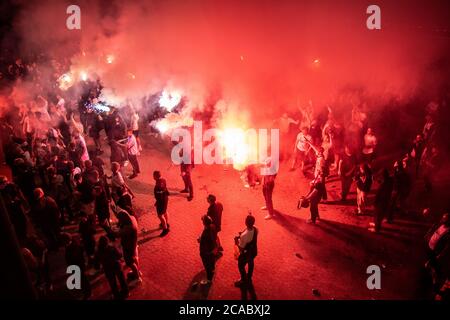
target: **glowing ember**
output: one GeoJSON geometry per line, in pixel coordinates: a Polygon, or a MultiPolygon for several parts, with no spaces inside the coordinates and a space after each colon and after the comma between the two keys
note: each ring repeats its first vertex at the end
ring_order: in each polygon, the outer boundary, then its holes
{"type": "Polygon", "coordinates": [[[159,101],[159,105],[169,111],[172,111],[180,102],[182,97],[180,93],[175,91],[169,93],[168,91],[164,90],[161,95],[159,101]]]}
{"type": "Polygon", "coordinates": [[[193,120],[191,117],[183,115],[176,113],[168,113],[164,118],[151,121],[150,125],[161,133],[163,134],[167,134],[174,129],[182,127],[193,127],[193,120]]]}
{"type": "Polygon", "coordinates": [[[169,130],[169,126],[167,122],[165,121],[159,121],[161,122],[157,122],[155,126],[156,128],[159,132],[164,134],[165,133],[169,130]]]}
{"type": "Polygon", "coordinates": [[[113,63],[115,59],[114,55],[109,54],[109,55],[106,56],[106,61],[108,64],[112,64],[113,63]]]}
{"type": "Polygon", "coordinates": [[[88,77],[87,73],[83,71],[81,72],[80,73],[80,79],[83,81],[87,81],[88,77]]]}
{"type": "Polygon", "coordinates": [[[104,112],[109,112],[110,110],[111,109],[107,106],[103,104],[99,103],[98,103],[94,105],[93,108],[99,111],[104,112]]]}

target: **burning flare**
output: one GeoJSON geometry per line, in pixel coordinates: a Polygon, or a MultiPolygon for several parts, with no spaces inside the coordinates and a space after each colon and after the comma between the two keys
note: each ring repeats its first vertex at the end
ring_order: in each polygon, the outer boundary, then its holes
{"type": "Polygon", "coordinates": [[[71,74],[69,73],[65,73],[58,78],[58,84],[60,89],[65,91],[66,90],[71,87],[74,83],[74,80],[71,74]]]}
{"type": "Polygon", "coordinates": [[[175,113],[168,113],[164,118],[152,121],[150,125],[157,130],[162,134],[169,134],[173,130],[177,128],[184,127],[193,127],[193,120],[190,116],[186,116],[175,113]]]}
{"type": "Polygon", "coordinates": [[[169,112],[173,110],[180,102],[182,97],[180,93],[176,91],[168,92],[167,90],[163,90],[159,100],[159,105],[164,108],[169,112]]]}
{"type": "Polygon", "coordinates": [[[234,169],[239,170],[244,170],[247,165],[249,161],[250,147],[248,139],[244,130],[240,128],[226,128],[222,130],[222,134],[219,138],[219,142],[222,147],[224,151],[224,156],[227,163],[232,163],[234,169]]]}
{"type": "Polygon", "coordinates": [[[87,73],[85,71],[81,71],[80,74],[80,79],[83,81],[87,81],[88,77],[87,73]]]}

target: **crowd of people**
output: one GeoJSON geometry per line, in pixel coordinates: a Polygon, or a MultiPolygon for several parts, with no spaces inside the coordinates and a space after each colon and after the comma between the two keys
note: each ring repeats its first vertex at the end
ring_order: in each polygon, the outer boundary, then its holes
{"type": "MultiPolygon", "coordinates": [[[[356,190],[355,215],[373,215],[373,221],[369,225],[368,230],[375,233],[381,233],[383,221],[392,225],[396,217],[422,211],[418,208],[412,208],[408,201],[414,186],[423,183],[423,194],[429,195],[433,189],[436,173],[443,163],[438,144],[435,138],[437,130],[436,120],[439,105],[431,101],[425,108],[426,114],[423,128],[417,134],[410,144],[395,156],[392,164],[390,157],[383,157],[378,150],[378,140],[373,129],[369,125],[368,116],[358,106],[354,106],[351,113],[351,121],[347,123],[339,121],[329,106],[327,119],[321,123],[319,118],[312,115],[311,109],[302,108],[299,120],[284,114],[279,121],[292,128],[301,127],[295,138],[290,171],[293,172],[299,167],[305,177],[311,179],[309,192],[300,198],[297,208],[310,208],[310,219],[306,222],[314,224],[320,221],[319,203],[327,205],[349,203],[348,196],[353,184],[356,190]],[[339,201],[329,201],[326,185],[337,177],[341,183],[341,194],[339,201]],[[371,192],[375,194],[373,203],[369,203],[368,196],[371,192]],[[378,188],[374,190],[374,182],[378,182],[378,188]]],[[[448,287],[449,228],[448,211],[444,211],[441,221],[432,227],[425,238],[429,259],[426,263],[426,268],[430,270],[435,291],[438,298],[448,287]]],[[[263,177],[263,192],[266,204],[261,208],[269,212],[265,219],[276,218],[272,196],[276,175],[263,177]]],[[[289,141],[289,130],[287,129],[283,138],[289,141]]],[[[430,208],[425,208],[424,214],[429,216],[430,208]]],[[[286,161],[290,158],[285,156],[286,161]]]]}
{"type": "Polygon", "coordinates": [[[53,282],[48,259],[49,253],[64,247],[67,265],[78,265],[81,269],[83,298],[90,298],[91,290],[86,272],[91,267],[102,268],[115,298],[125,298],[128,294],[128,282],[141,281],[137,249],[138,226],[132,203],[134,195],[123,178],[123,168],[130,164],[134,172],[127,179],[136,178],[140,172],[138,157],[142,149],[139,137],[139,115],[132,106],[120,110],[110,107],[100,110],[95,109],[101,89],[100,83],[87,81],[80,84],[82,95],[74,100],[72,94],[59,89],[56,74],[61,74],[65,66],[54,62],[50,78],[50,87],[43,78],[43,72],[36,63],[24,63],[20,58],[2,71],[2,81],[10,90],[3,93],[1,121],[1,161],[11,169],[12,181],[5,176],[1,177],[1,194],[36,289],[40,296],[46,296],[53,291],[53,282]],[[102,156],[104,143],[101,134],[102,130],[110,149],[110,165],[112,174],[107,176],[102,156]],[[74,224],[79,226],[75,234],[63,232],[63,227],[74,224]],[[130,271],[125,282],[120,260],[121,256],[130,271]],[[110,244],[120,238],[120,253],[115,245],[110,244]],[[26,92],[24,83],[36,84],[26,92]],[[91,138],[94,149],[87,148],[91,138]],[[105,230],[99,233],[97,226],[105,230]],[[120,291],[116,282],[118,278],[120,291]]]}
{"type": "MultiPolygon", "coordinates": [[[[8,67],[1,79],[11,87],[6,93],[0,121],[2,161],[11,169],[12,181],[1,175],[0,190],[19,243],[34,286],[40,298],[52,295],[54,281],[49,260],[49,254],[63,249],[67,266],[79,266],[81,271],[81,291],[83,299],[89,299],[93,295],[88,273],[101,269],[109,284],[113,299],[128,298],[130,285],[142,282],[138,256],[138,223],[133,206],[134,195],[123,176],[124,169],[129,163],[134,171],[127,178],[131,180],[140,175],[139,156],[142,149],[139,133],[140,116],[131,104],[118,109],[108,105],[106,109],[95,109],[102,88],[100,82],[84,81],[78,89],[82,93],[78,99],[73,99],[73,94],[60,89],[57,85],[57,76],[51,78],[52,86],[33,86],[32,95],[22,91],[21,83],[25,80],[38,84],[43,82],[38,64],[24,63],[19,59],[8,67]],[[110,176],[103,159],[105,140],[110,149],[110,176]],[[64,232],[65,226],[77,225],[76,233],[64,232]],[[130,271],[124,276],[123,262],[130,271]]],[[[212,194],[207,197],[208,209],[202,221],[205,228],[198,240],[201,259],[205,267],[207,278],[202,284],[210,284],[214,273],[215,262],[223,253],[219,237],[223,207],[212,194]]],[[[160,221],[161,237],[166,236],[170,230],[168,212],[169,193],[165,180],[159,171],[153,171],[155,183],[154,192],[156,212],[160,221]]],[[[256,238],[252,241],[254,226],[254,217],[250,216],[246,221],[248,230],[243,241],[236,240],[236,247],[242,251],[239,266],[242,278],[236,286],[251,283],[253,251],[248,255],[249,243],[256,247],[256,238]],[[243,273],[246,264],[250,264],[248,274],[243,273]]],[[[180,193],[188,193],[188,202],[194,198],[193,186],[190,174],[194,164],[182,163],[180,167],[182,179],[185,187],[180,193]]],[[[53,73],[61,74],[65,67],[55,63],[53,73]]]]}
{"type": "MultiPolygon", "coordinates": [[[[377,137],[374,130],[370,127],[367,114],[357,104],[352,108],[350,122],[336,116],[329,106],[326,119],[314,116],[311,108],[301,108],[301,114],[298,119],[292,118],[285,114],[281,117],[280,122],[288,123],[295,131],[297,127],[301,127],[294,140],[292,153],[284,156],[284,160],[292,159],[290,171],[294,172],[299,166],[305,178],[311,178],[311,188],[310,193],[303,197],[301,205],[305,207],[311,202],[311,219],[307,222],[316,223],[319,217],[317,210],[316,203],[320,202],[327,203],[328,199],[326,184],[338,177],[341,183],[341,195],[337,202],[343,204],[348,202],[348,194],[354,184],[356,191],[355,214],[360,215],[369,214],[368,194],[373,191],[374,182],[378,182],[379,187],[376,192],[374,221],[371,225],[370,231],[381,232],[381,222],[385,219],[388,223],[392,223],[397,212],[404,213],[408,211],[407,200],[413,186],[413,182],[420,180],[424,182],[426,191],[431,191],[433,187],[433,174],[441,163],[439,149],[434,138],[436,130],[434,119],[437,113],[437,107],[433,102],[426,107],[427,112],[423,129],[419,132],[408,148],[397,154],[393,163],[384,155],[379,154],[377,137]]],[[[266,202],[264,209],[268,209],[269,213],[266,219],[274,217],[272,198],[274,176],[264,177],[263,191],[266,202]]],[[[280,138],[290,141],[289,130],[280,138]]]]}
{"type": "MultiPolygon", "coordinates": [[[[50,92],[38,88],[37,94],[26,99],[13,89],[6,100],[7,108],[0,120],[1,149],[4,162],[11,169],[12,181],[2,176],[0,190],[35,286],[43,297],[53,290],[48,255],[63,246],[67,265],[81,266],[83,298],[88,299],[92,293],[88,273],[91,268],[102,270],[110,286],[114,299],[125,299],[129,294],[129,286],[142,281],[138,255],[138,223],[132,201],[134,195],[123,176],[124,167],[131,164],[132,172],[128,179],[135,179],[141,173],[138,158],[142,149],[139,132],[140,115],[131,104],[118,109],[108,106],[108,111],[95,109],[102,88],[100,82],[89,82],[84,85],[81,96],[75,100],[65,97],[63,92],[56,87],[50,92]],[[103,158],[105,140],[110,149],[110,177],[103,158]],[[77,224],[77,233],[63,232],[63,226],[77,224]],[[122,266],[122,259],[129,271],[125,277],[122,266]]],[[[342,121],[329,106],[326,118],[314,116],[312,102],[296,118],[284,113],[279,124],[287,134],[280,137],[284,141],[289,141],[291,153],[281,154],[293,173],[300,167],[304,177],[311,179],[310,190],[301,200],[298,207],[309,207],[311,216],[308,222],[314,224],[320,221],[319,204],[330,204],[326,186],[334,176],[341,180],[341,203],[347,203],[352,185],[356,188],[356,215],[372,214],[374,218],[368,230],[378,233],[382,230],[382,222],[393,223],[397,215],[408,211],[407,203],[414,181],[423,179],[427,192],[433,189],[433,172],[440,164],[438,147],[434,140],[436,107],[433,103],[428,106],[425,125],[405,153],[401,154],[392,166],[381,162],[376,131],[370,127],[367,113],[358,105],[354,104],[349,121],[342,121]],[[368,194],[375,191],[374,210],[370,211],[368,194]],[[373,189],[374,181],[378,181],[378,190],[373,189]],[[289,137],[293,130],[295,139],[289,137]]],[[[223,206],[211,193],[207,198],[208,210],[201,220],[204,228],[198,240],[201,260],[207,273],[203,284],[210,285],[213,279],[216,261],[223,255],[220,237],[223,206]]],[[[252,278],[257,248],[258,230],[255,226],[255,217],[249,213],[245,221],[245,229],[235,239],[235,250],[240,279],[234,284],[238,287],[252,287],[252,278]]],[[[438,291],[447,278],[440,259],[443,251],[448,245],[449,221],[447,213],[440,223],[431,230],[427,240],[428,267],[432,270],[434,282],[438,291]]],[[[162,238],[170,232],[168,209],[170,193],[160,171],[153,171],[156,214],[159,218],[162,238]]],[[[253,165],[245,169],[247,186],[256,186],[261,180],[267,220],[278,217],[273,202],[276,174],[259,177],[253,165]]],[[[31,68],[19,59],[7,70],[16,84],[24,77],[35,77],[36,83],[40,82],[38,66],[31,68]]],[[[180,193],[188,193],[188,202],[195,196],[191,177],[192,164],[182,163],[180,169],[185,188],[180,193]]],[[[61,68],[55,65],[55,73],[61,68]]]]}

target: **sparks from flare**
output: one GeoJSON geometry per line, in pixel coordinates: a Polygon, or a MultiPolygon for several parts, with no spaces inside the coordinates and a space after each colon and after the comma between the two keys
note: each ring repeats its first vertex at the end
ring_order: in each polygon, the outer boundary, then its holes
{"type": "Polygon", "coordinates": [[[81,71],[80,74],[80,79],[83,81],[87,81],[88,77],[87,73],[85,71],[81,71]]]}
{"type": "Polygon", "coordinates": [[[249,149],[244,130],[240,128],[225,128],[220,139],[220,143],[224,150],[225,157],[227,161],[232,162],[234,168],[238,170],[243,170],[247,164],[248,161],[249,149]]]}
{"type": "Polygon", "coordinates": [[[161,122],[157,122],[155,126],[156,126],[156,128],[160,133],[165,134],[169,129],[169,128],[168,124],[164,121],[159,121],[161,122]]]}
{"type": "Polygon", "coordinates": [[[159,100],[159,105],[164,108],[169,112],[173,110],[180,102],[182,97],[180,93],[176,91],[168,92],[167,90],[163,90],[159,100]]]}
{"type": "Polygon", "coordinates": [[[66,73],[62,75],[58,78],[58,79],[59,88],[65,91],[66,90],[73,85],[73,81],[74,81],[72,76],[70,73],[66,73]]]}

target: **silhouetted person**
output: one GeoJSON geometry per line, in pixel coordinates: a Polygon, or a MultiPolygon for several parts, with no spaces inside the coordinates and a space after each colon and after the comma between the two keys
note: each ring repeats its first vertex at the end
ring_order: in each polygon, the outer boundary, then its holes
{"type": "Polygon", "coordinates": [[[422,134],[418,134],[413,142],[408,155],[413,159],[414,159],[415,169],[415,174],[418,175],[420,166],[420,162],[425,148],[425,142],[422,134]]]}
{"type": "Polygon", "coordinates": [[[93,188],[93,194],[95,198],[94,205],[94,211],[97,216],[99,223],[105,230],[109,235],[111,232],[110,215],[108,193],[107,195],[106,187],[104,181],[99,179],[99,173],[95,170],[91,173],[90,178],[93,188]]]}
{"type": "Polygon", "coordinates": [[[443,263],[445,263],[445,256],[447,256],[447,262],[448,260],[448,249],[450,246],[450,218],[447,212],[442,216],[441,220],[430,228],[425,237],[428,260],[424,266],[431,269],[433,280],[434,290],[438,291],[439,289],[446,280],[446,276],[443,272],[443,263]]]}
{"type": "Polygon", "coordinates": [[[119,207],[114,207],[117,211],[116,214],[118,221],[118,225],[120,229],[118,233],[119,237],[120,237],[123,255],[126,265],[130,268],[131,272],[127,275],[129,280],[137,280],[138,282],[142,282],[141,275],[139,269],[138,248],[137,244],[138,232],[138,227],[137,222],[135,217],[130,215],[129,213],[119,207]]]}
{"type": "Polygon", "coordinates": [[[382,181],[376,193],[374,207],[375,207],[374,222],[374,228],[369,228],[370,231],[374,231],[378,234],[380,232],[383,219],[387,215],[391,201],[392,194],[393,188],[393,178],[389,175],[389,171],[385,168],[383,171],[383,176],[382,181]]]}
{"type": "Polygon", "coordinates": [[[263,178],[263,194],[265,202],[265,206],[264,206],[260,209],[269,211],[268,212],[268,213],[265,217],[266,220],[274,218],[275,216],[273,204],[273,199],[272,199],[274,187],[275,187],[275,182],[276,174],[272,174],[274,175],[264,175],[263,178]]]}
{"type": "Polygon", "coordinates": [[[207,198],[209,205],[207,212],[207,216],[209,216],[212,220],[213,225],[216,232],[217,248],[219,252],[223,251],[218,234],[221,230],[222,215],[223,209],[223,205],[219,202],[216,201],[216,197],[214,195],[210,194],[207,198]]]}
{"type": "Polygon", "coordinates": [[[45,196],[44,191],[40,188],[36,188],[34,192],[35,202],[32,208],[32,216],[36,227],[41,231],[45,238],[47,242],[50,249],[56,249],[58,246],[59,239],[61,231],[60,222],[60,212],[55,201],[49,196],[45,196]]]}
{"type": "Polygon", "coordinates": [[[394,217],[395,212],[398,210],[402,212],[405,210],[406,202],[411,190],[411,179],[409,175],[404,168],[402,161],[397,161],[394,167],[394,187],[392,197],[392,202],[390,207],[389,214],[387,219],[389,223],[393,223],[394,217]]]}
{"type": "Polygon", "coordinates": [[[189,195],[187,199],[188,201],[192,200],[194,195],[192,182],[191,177],[192,164],[186,163],[183,161],[180,166],[181,174],[184,184],[184,189],[179,192],[184,193],[188,193],[189,195]]]}
{"type": "Polygon", "coordinates": [[[202,216],[202,220],[204,228],[200,237],[198,241],[200,245],[200,256],[207,275],[207,280],[202,282],[202,284],[210,284],[213,278],[215,269],[216,256],[215,252],[216,246],[216,232],[212,223],[212,219],[206,215],[202,216]]]}
{"type": "Polygon", "coordinates": [[[114,299],[122,299],[128,297],[129,293],[129,289],[124,275],[122,269],[120,262],[122,255],[117,248],[109,244],[108,237],[102,236],[99,240],[98,248],[96,256],[96,260],[102,267],[112,292],[114,299]],[[117,282],[118,281],[120,286],[120,290],[117,282]]]}
{"type": "Polygon", "coordinates": [[[14,183],[5,183],[4,187],[0,187],[0,192],[4,197],[5,203],[9,216],[11,223],[13,224],[16,235],[19,241],[25,240],[27,235],[27,220],[24,207],[26,204],[26,202],[18,187],[14,183]]]}
{"type": "Polygon", "coordinates": [[[339,162],[338,167],[338,174],[341,180],[341,201],[346,201],[349,192],[352,184],[355,173],[356,163],[356,156],[352,154],[350,148],[346,146],[343,154],[339,162]]]}

